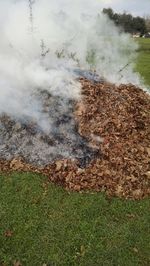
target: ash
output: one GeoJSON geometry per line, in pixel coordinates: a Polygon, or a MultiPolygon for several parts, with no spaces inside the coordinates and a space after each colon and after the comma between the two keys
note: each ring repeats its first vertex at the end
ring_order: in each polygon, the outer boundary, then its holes
{"type": "Polygon", "coordinates": [[[82,69],[77,68],[77,69],[74,70],[74,73],[77,77],[82,78],[88,79],[90,81],[94,83],[104,83],[105,79],[104,78],[99,76],[96,72],[82,69]]]}
{"type": "Polygon", "coordinates": [[[98,156],[97,152],[88,146],[88,141],[79,135],[78,130],[78,126],[75,121],[73,113],[75,105],[74,101],[70,99],[64,99],[58,96],[53,96],[46,91],[40,90],[36,96],[38,98],[39,98],[43,106],[42,112],[44,117],[46,116],[46,120],[49,125],[47,125],[49,129],[45,132],[38,124],[29,117],[24,117],[20,120],[15,118],[13,118],[6,114],[1,115],[0,120],[0,158],[3,159],[9,160],[20,157],[26,162],[35,165],[39,166],[43,166],[49,164],[55,160],[66,158],[69,159],[77,159],[80,167],[84,167],[94,158],[98,156]]]}

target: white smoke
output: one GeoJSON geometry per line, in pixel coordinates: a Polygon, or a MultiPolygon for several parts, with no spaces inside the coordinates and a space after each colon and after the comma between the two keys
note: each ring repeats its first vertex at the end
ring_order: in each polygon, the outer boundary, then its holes
{"type": "Polygon", "coordinates": [[[121,33],[109,19],[105,15],[100,12],[101,9],[99,1],[87,0],[34,0],[36,1],[20,0],[16,1],[10,0],[0,1],[0,34],[1,38],[0,45],[0,113],[7,113],[19,118],[26,116],[32,117],[44,128],[46,128],[46,116],[42,112],[42,106],[39,100],[35,96],[40,88],[46,90],[53,95],[58,95],[64,98],[78,99],[80,96],[80,85],[76,78],[74,71],[77,68],[88,70],[96,70],[97,74],[112,82],[119,83],[132,83],[138,85],[140,84],[140,77],[133,71],[133,67],[137,46],[128,34],[121,33]],[[30,1],[32,9],[28,9],[30,1]]]}

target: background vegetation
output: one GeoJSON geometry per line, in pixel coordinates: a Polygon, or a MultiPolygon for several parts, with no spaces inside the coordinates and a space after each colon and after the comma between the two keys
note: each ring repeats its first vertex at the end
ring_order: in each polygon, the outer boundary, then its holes
{"type": "Polygon", "coordinates": [[[150,86],[150,39],[148,38],[138,38],[137,42],[139,43],[138,58],[137,62],[136,71],[138,71],[140,73],[144,80],[146,85],[150,86]]]}
{"type": "Polygon", "coordinates": [[[137,16],[138,17],[135,17],[130,14],[124,12],[123,14],[116,13],[110,8],[104,8],[102,12],[108,15],[110,19],[114,21],[116,25],[121,27],[123,31],[133,34],[138,32],[142,35],[148,32],[150,32],[150,17],[145,17],[145,18],[137,16]]]}

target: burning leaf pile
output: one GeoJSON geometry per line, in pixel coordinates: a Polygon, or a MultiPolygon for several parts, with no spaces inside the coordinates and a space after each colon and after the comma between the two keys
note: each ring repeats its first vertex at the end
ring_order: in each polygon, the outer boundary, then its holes
{"type": "MultiPolygon", "coordinates": [[[[25,133],[21,130],[23,125],[10,121],[8,117],[1,117],[1,129],[0,127],[1,137],[3,131],[3,142],[5,138],[5,144],[2,151],[2,136],[1,139],[1,154],[0,170],[3,171],[31,171],[44,174],[53,182],[64,186],[66,189],[78,191],[105,191],[110,196],[114,196],[139,199],[148,196],[150,192],[150,170],[149,166],[150,148],[149,144],[150,136],[149,128],[150,120],[150,96],[142,90],[132,85],[124,85],[116,86],[112,84],[104,82],[94,82],[81,77],[82,91],[82,101],[72,104],[74,111],[70,112],[71,118],[64,123],[72,123],[72,130],[68,139],[68,131],[67,126],[63,127],[61,138],[60,137],[60,129],[58,135],[54,133],[51,137],[34,131],[35,127],[32,125],[24,126],[25,133]],[[16,149],[12,144],[16,145],[17,141],[17,137],[13,143],[13,130],[16,130],[14,137],[18,135],[19,145],[22,137],[33,143],[29,145],[30,149],[24,154],[25,150],[22,146],[22,151],[16,153],[10,152],[10,147],[16,149]],[[58,157],[52,156],[46,150],[51,150],[47,147],[52,147],[57,138],[57,149],[61,148],[65,143],[72,154],[72,157],[67,155],[58,157]],[[45,147],[40,146],[42,149],[41,158],[47,158],[40,161],[35,155],[37,151],[33,148],[37,138],[46,142],[45,147]],[[34,157],[30,156],[31,150],[34,157]],[[11,154],[10,159],[7,153],[11,154]],[[46,155],[42,152],[46,151],[46,155]],[[8,142],[11,138],[11,143],[8,142]]],[[[58,127],[65,122],[58,121],[58,127]]],[[[24,145],[27,146],[26,140],[24,145]]],[[[67,115],[64,119],[68,119],[67,115]]]]}

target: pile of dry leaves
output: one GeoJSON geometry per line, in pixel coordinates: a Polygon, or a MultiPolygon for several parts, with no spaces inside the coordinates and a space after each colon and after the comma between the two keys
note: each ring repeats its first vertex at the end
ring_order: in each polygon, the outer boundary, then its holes
{"type": "Polygon", "coordinates": [[[150,192],[150,170],[149,166],[150,148],[149,144],[150,136],[150,96],[142,90],[132,85],[123,85],[117,86],[107,83],[94,83],[83,78],[81,79],[82,87],[82,101],[77,104],[75,112],[75,118],[79,126],[79,134],[87,138],[91,147],[98,151],[99,156],[95,159],[91,161],[89,165],[84,169],[79,167],[78,161],[65,160],[56,161],[52,164],[44,167],[37,167],[26,164],[20,160],[14,159],[10,162],[6,161],[0,161],[0,170],[3,171],[13,170],[30,171],[41,173],[47,175],[50,181],[63,185],[66,189],[78,191],[105,191],[110,196],[115,195],[120,197],[140,199],[147,196],[150,192]]]}

